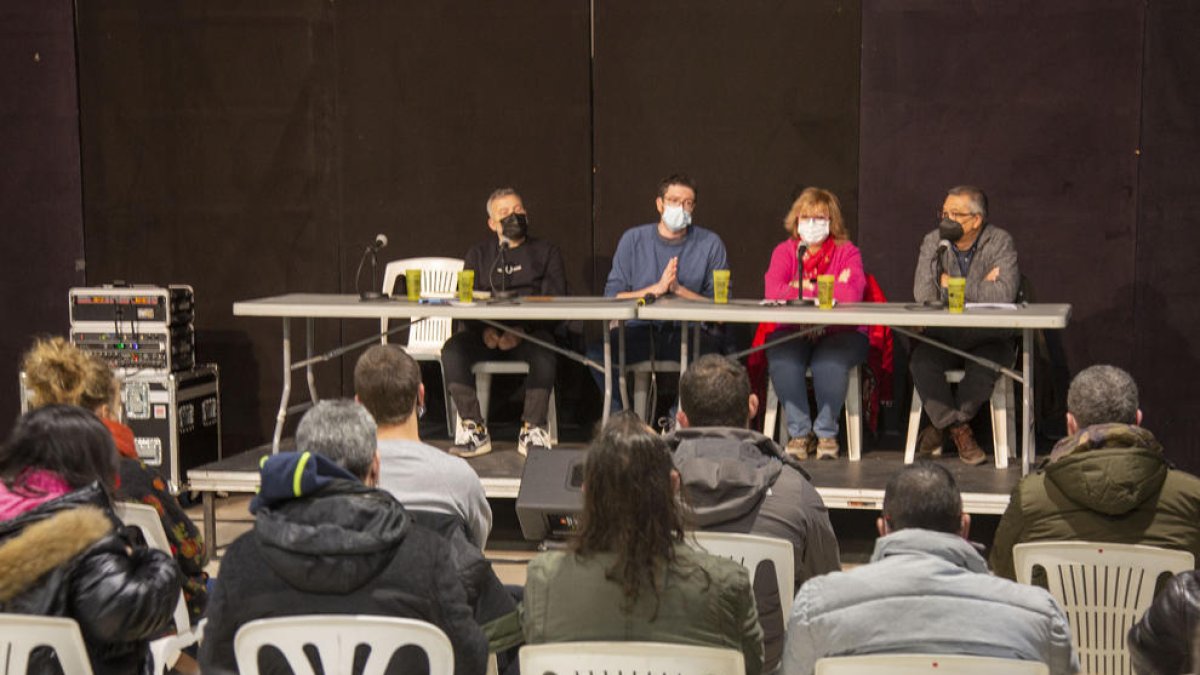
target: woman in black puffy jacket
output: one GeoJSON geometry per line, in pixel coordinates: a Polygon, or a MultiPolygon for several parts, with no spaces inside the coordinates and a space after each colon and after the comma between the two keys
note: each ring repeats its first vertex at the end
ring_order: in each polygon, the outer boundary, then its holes
{"type": "Polygon", "coordinates": [[[1140,675],[1177,675],[1195,672],[1197,644],[1197,632],[1200,627],[1200,571],[1188,571],[1174,576],[1157,596],[1151,606],[1128,633],[1128,646],[1134,671],[1140,675]]]}
{"type": "MultiPolygon", "coordinates": [[[[179,595],[180,583],[178,567],[168,553],[130,545],[112,511],[109,497],[116,474],[117,455],[110,433],[91,412],[73,406],[51,405],[22,416],[7,442],[0,449],[0,612],[68,617],[78,621],[96,675],[151,673],[148,642],[169,627],[179,595]]],[[[52,654],[38,651],[29,673],[62,672],[52,654]]]]}

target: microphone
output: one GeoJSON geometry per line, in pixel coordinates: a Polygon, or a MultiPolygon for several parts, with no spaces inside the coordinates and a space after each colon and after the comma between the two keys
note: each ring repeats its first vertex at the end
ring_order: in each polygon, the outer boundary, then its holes
{"type": "Polygon", "coordinates": [[[494,300],[508,300],[515,297],[516,293],[507,289],[509,273],[506,253],[510,250],[511,244],[507,239],[501,238],[497,255],[496,260],[493,264],[489,278],[492,294],[494,300]],[[500,290],[497,291],[491,277],[496,271],[495,266],[497,261],[500,266],[500,290]]]}
{"type": "Polygon", "coordinates": [[[377,274],[377,252],[387,246],[389,240],[385,234],[379,232],[371,243],[367,245],[356,270],[355,281],[356,290],[359,290],[360,300],[377,300],[384,297],[383,293],[375,290],[360,291],[359,284],[362,270],[367,260],[370,259],[371,265],[371,283],[372,289],[378,285],[377,274]]]}
{"type": "Polygon", "coordinates": [[[644,306],[652,304],[659,298],[652,293],[647,293],[642,297],[637,300],[637,306],[644,306]]]}
{"type": "Polygon", "coordinates": [[[950,250],[951,242],[947,239],[943,238],[938,243],[934,258],[934,274],[933,281],[938,298],[936,301],[928,301],[924,304],[929,307],[942,308],[946,306],[947,299],[945,295],[947,291],[941,286],[940,279],[945,270],[942,260],[943,253],[950,250]]]}

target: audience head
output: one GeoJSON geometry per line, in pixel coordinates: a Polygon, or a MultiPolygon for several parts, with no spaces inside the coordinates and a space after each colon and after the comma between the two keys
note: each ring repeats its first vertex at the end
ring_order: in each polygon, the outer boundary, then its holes
{"type": "Polygon", "coordinates": [[[1067,400],[1067,425],[1069,434],[1075,434],[1080,430],[1096,424],[1114,423],[1140,425],[1143,416],[1139,408],[1137,386],[1130,374],[1119,368],[1109,365],[1094,365],[1078,373],[1070,384],[1067,400]]]}
{"type": "Polygon", "coordinates": [[[757,411],[758,399],[751,391],[749,379],[745,368],[735,360],[715,354],[708,354],[694,361],[681,377],[679,383],[680,407],[676,418],[681,427],[734,427],[745,428],[757,411]]]}
{"type": "Polygon", "coordinates": [[[374,485],[377,481],[379,466],[376,435],[376,424],[364,407],[351,400],[328,400],[317,403],[303,416],[296,430],[295,438],[297,451],[319,454],[331,460],[369,485],[374,485]]]}
{"type": "Polygon", "coordinates": [[[952,474],[944,466],[925,460],[904,467],[891,478],[885,489],[882,515],[877,524],[881,536],[903,529],[916,528],[959,535],[966,538],[969,528],[969,516],[963,512],[961,495],[952,474]]]}
{"type": "Polygon", "coordinates": [[[20,417],[8,440],[0,448],[0,478],[10,489],[19,488],[22,476],[32,471],[43,470],[57,475],[73,489],[81,488],[97,481],[109,492],[113,490],[118,469],[118,455],[110,432],[94,414],[78,406],[55,404],[49,404],[31,411],[20,417]]]}
{"type": "Polygon", "coordinates": [[[400,347],[392,344],[380,344],[367,349],[357,361],[354,372],[354,386],[356,397],[371,415],[378,426],[388,426],[404,424],[412,418],[423,401],[424,393],[419,364],[400,347]]]}
{"type": "Polygon", "coordinates": [[[838,242],[849,240],[849,234],[838,198],[830,190],[814,187],[806,187],[794,201],[785,219],[785,228],[794,237],[799,237],[797,232],[798,222],[801,218],[829,218],[829,236],[838,242]]]}
{"type": "Polygon", "coordinates": [[[110,368],[98,359],[80,350],[61,337],[36,340],[31,349],[23,357],[22,368],[26,375],[26,384],[32,393],[32,408],[52,404],[63,404],[81,406],[101,416],[114,419],[118,417],[119,403],[119,388],[117,380],[110,368]]]}
{"type": "Polygon", "coordinates": [[[577,554],[584,555],[606,552],[615,554],[616,560],[608,576],[622,585],[627,606],[631,606],[647,588],[658,598],[663,570],[675,560],[674,546],[684,538],[683,511],[677,497],[679,480],[666,442],[635,415],[627,411],[613,416],[589,448],[584,473],[584,505],[580,534],[574,544],[577,554]]]}

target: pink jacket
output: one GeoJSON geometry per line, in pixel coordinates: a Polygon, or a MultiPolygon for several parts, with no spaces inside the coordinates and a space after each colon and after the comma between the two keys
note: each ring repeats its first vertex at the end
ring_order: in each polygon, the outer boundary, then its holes
{"type": "MultiPolygon", "coordinates": [[[[859,302],[863,301],[866,279],[859,250],[850,240],[836,244],[828,272],[835,277],[834,298],[838,303],[859,302]]],[[[799,242],[792,237],[781,243],[774,249],[768,269],[764,276],[765,298],[775,300],[790,300],[799,297],[799,289],[790,285],[797,277],[799,266],[796,251],[799,242]]],[[[813,290],[804,292],[804,297],[816,297],[813,290]]],[[[840,327],[830,327],[830,331],[836,332],[840,327]]],[[[865,327],[859,327],[860,331],[865,332],[865,327]]]]}
{"type": "Polygon", "coordinates": [[[41,504],[71,492],[71,488],[63,479],[53,472],[39,469],[30,472],[21,478],[20,482],[11,490],[0,480],[0,522],[15,518],[33,509],[41,504]]]}

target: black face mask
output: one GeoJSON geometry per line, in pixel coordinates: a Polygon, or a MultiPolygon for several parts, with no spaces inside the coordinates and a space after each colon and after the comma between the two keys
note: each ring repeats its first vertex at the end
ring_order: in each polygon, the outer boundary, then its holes
{"type": "Polygon", "coordinates": [[[944,218],[939,224],[938,228],[940,238],[950,241],[952,243],[956,242],[962,238],[964,234],[963,228],[961,224],[949,218],[944,218]]]}
{"type": "Polygon", "coordinates": [[[513,213],[500,221],[502,227],[501,234],[507,239],[514,241],[519,241],[524,239],[527,235],[529,222],[528,217],[525,213],[513,213]]]}

